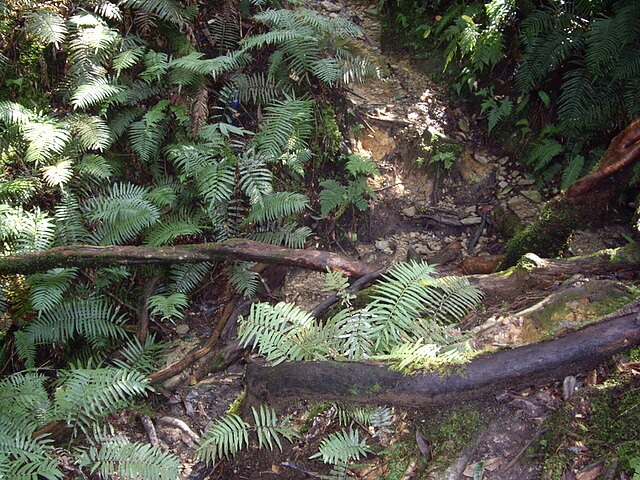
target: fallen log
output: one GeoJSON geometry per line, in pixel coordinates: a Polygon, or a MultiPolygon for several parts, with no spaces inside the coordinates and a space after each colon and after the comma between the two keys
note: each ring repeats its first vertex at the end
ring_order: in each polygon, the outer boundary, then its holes
{"type": "Polygon", "coordinates": [[[136,265],[194,263],[227,259],[293,266],[322,271],[329,269],[340,272],[349,277],[359,277],[375,272],[380,266],[366,263],[338,254],[324,251],[287,248],[244,239],[232,239],[222,242],[203,244],[195,244],[161,247],[129,246],[65,246],[32,253],[0,257],[0,274],[24,274],[40,272],[59,267],[69,267],[92,268],[117,265],[136,265]]]}
{"type": "Polygon", "coordinates": [[[245,380],[250,401],[280,404],[301,399],[317,401],[337,401],[349,403],[384,404],[411,407],[420,407],[453,404],[491,394],[496,394],[508,388],[522,388],[533,385],[540,385],[562,380],[566,376],[595,368],[613,355],[640,343],[640,301],[636,301],[605,317],[602,321],[553,340],[523,346],[477,357],[468,364],[450,372],[435,372],[407,375],[389,369],[387,364],[356,362],[286,362],[273,367],[250,363],[247,368],[245,380]]]}

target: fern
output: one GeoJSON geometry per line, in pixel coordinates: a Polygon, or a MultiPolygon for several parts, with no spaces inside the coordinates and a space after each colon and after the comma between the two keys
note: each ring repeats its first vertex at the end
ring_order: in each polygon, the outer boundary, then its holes
{"type": "Polygon", "coordinates": [[[45,45],[53,44],[57,49],[63,43],[68,32],[64,18],[54,11],[46,9],[41,9],[37,11],[26,15],[26,20],[25,29],[29,34],[33,35],[45,45]]]}
{"type": "Polygon", "coordinates": [[[339,218],[342,214],[349,203],[349,198],[347,188],[338,182],[332,179],[320,181],[322,189],[319,194],[321,213],[322,217],[327,217],[332,211],[337,210],[335,217],[339,218]]]}
{"type": "Polygon", "coordinates": [[[102,180],[106,180],[113,176],[114,172],[114,169],[110,163],[102,156],[94,154],[88,154],[83,156],[81,160],[75,165],[75,168],[80,175],[91,177],[99,181],[102,180]]]}
{"type": "Polygon", "coordinates": [[[76,277],[77,269],[73,268],[57,268],[44,273],[40,273],[29,275],[26,279],[28,286],[29,284],[31,304],[36,311],[44,311],[51,310],[62,302],[64,294],[68,291],[72,280],[76,277]]]}
{"type": "Polygon", "coordinates": [[[261,201],[254,204],[246,218],[245,223],[249,224],[253,222],[260,223],[272,222],[301,212],[309,206],[309,202],[307,197],[301,193],[287,192],[277,192],[262,196],[261,201]]]}
{"type": "Polygon", "coordinates": [[[171,280],[170,287],[173,291],[187,294],[194,290],[210,271],[212,264],[208,262],[202,262],[197,264],[186,264],[174,265],[171,267],[170,280],[171,280]]]}
{"type": "Polygon", "coordinates": [[[247,318],[241,320],[238,338],[241,346],[245,347],[253,343],[259,353],[272,363],[278,364],[286,360],[310,360],[319,359],[328,353],[322,337],[322,333],[314,318],[309,314],[292,305],[281,302],[274,306],[264,303],[254,303],[247,318]]]}
{"type": "Polygon", "coordinates": [[[156,15],[161,19],[176,25],[182,26],[193,17],[193,11],[190,9],[185,9],[178,3],[173,0],[123,0],[120,4],[129,8],[141,10],[148,13],[156,15]]]}
{"type": "Polygon", "coordinates": [[[55,392],[54,406],[57,417],[66,421],[68,426],[81,429],[85,434],[91,434],[98,421],[111,413],[129,405],[135,397],[145,395],[151,390],[148,378],[141,373],[133,370],[125,370],[109,367],[96,369],[76,369],[62,373],[59,386],[55,392]]]}
{"type": "Polygon", "coordinates": [[[209,464],[213,464],[218,460],[224,457],[228,458],[233,456],[241,449],[249,445],[249,432],[255,432],[260,448],[269,447],[272,451],[275,444],[282,451],[282,436],[290,441],[296,436],[295,432],[286,426],[288,418],[278,421],[275,411],[270,407],[261,404],[258,409],[251,407],[255,424],[251,426],[235,414],[227,414],[219,419],[207,429],[196,445],[196,457],[209,464]]]}
{"type": "Polygon", "coordinates": [[[151,314],[155,316],[160,316],[162,320],[174,319],[184,319],[184,314],[183,310],[188,306],[188,297],[182,293],[177,292],[167,296],[161,295],[154,295],[149,298],[149,306],[151,314]]]}
{"type": "Polygon", "coordinates": [[[129,136],[133,150],[137,153],[141,161],[147,163],[159,154],[160,148],[166,134],[166,129],[167,117],[164,110],[170,104],[166,99],[157,104],[144,115],[142,119],[131,124],[129,132],[129,136]]]}
{"type": "Polygon", "coordinates": [[[67,116],[66,121],[70,122],[71,131],[76,135],[76,142],[79,147],[80,151],[93,150],[104,151],[110,146],[112,141],[110,129],[104,119],[96,116],[81,114],[67,116]]]}
{"type": "Polygon", "coordinates": [[[584,175],[585,171],[585,165],[586,161],[584,156],[580,155],[574,155],[569,161],[565,167],[562,176],[562,180],[561,187],[563,190],[567,188],[575,181],[584,175]]]}
{"type": "Polygon", "coordinates": [[[278,223],[270,226],[262,227],[258,227],[255,232],[249,235],[249,238],[261,242],[276,245],[282,245],[291,248],[304,248],[307,240],[313,233],[309,227],[299,227],[294,223],[286,223],[282,224],[278,223]]]}
{"type": "Polygon", "coordinates": [[[372,334],[372,323],[373,317],[366,309],[353,311],[344,310],[332,317],[327,323],[327,328],[332,334],[327,336],[330,338],[330,347],[336,351],[339,355],[351,360],[365,360],[370,358],[374,353],[374,338],[372,334]]]}
{"type": "Polygon", "coordinates": [[[51,404],[45,386],[47,379],[43,374],[34,372],[21,372],[0,379],[0,417],[12,422],[18,430],[30,435],[38,427],[46,423],[51,418],[51,404]]]}
{"type": "Polygon", "coordinates": [[[557,141],[550,139],[543,139],[540,141],[535,143],[526,161],[526,163],[534,167],[535,171],[541,171],[556,157],[564,151],[564,147],[557,141]]]}
{"type": "Polygon", "coordinates": [[[202,228],[198,225],[194,219],[190,218],[183,220],[169,217],[164,219],[161,223],[151,229],[146,236],[144,244],[155,247],[165,245],[170,245],[177,239],[183,236],[190,236],[202,233],[202,228]]]}
{"type": "Polygon", "coordinates": [[[329,435],[322,440],[319,448],[319,452],[311,456],[312,459],[321,457],[324,462],[329,464],[338,465],[346,464],[352,460],[358,460],[372,451],[370,447],[366,444],[366,439],[360,440],[358,431],[350,428],[349,430],[336,432],[329,435]]]}
{"type": "Polygon", "coordinates": [[[237,414],[228,414],[215,422],[212,426],[207,429],[202,437],[198,442],[196,446],[196,457],[209,464],[213,464],[220,458],[233,456],[244,447],[248,445],[249,439],[248,430],[248,426],[237,414]]]}
{"type": "Polygon", "coordinates": [[[131,443],[121,438],[112,438],[102,440],[100,447],[91,447],[83,452],[78,459],[79,467],[84,468],[89,468],[91,473],[99,472],[102,478],[109,478],[113,476],[127,480],[155,480],[159,478],[168,479],[178,478],[181,468],[180,461],[175,455],[162,451],[158,446],[137,442],[131,443]]]}
{"type": "Polygon", "coordinates": [[[75,108],[82,109],[100,105],[107,105],[124,101],[125,88],[114,81],[100,77],[90,79],[85,84],[84,82],[79,85],[75,89],[71,98],[71,103],[75,108]]]}
{"type": "Polygon", "coordinates": [[[82,215],[79,204],[75,196],[67,193],[63,192],[62,199],[55,208],[54,216],[57,229],[56,234],[56,245],[65,245],[84,244],[89,241],[90,235],[84,224],[82,215]]]}
{"type": "Polygon", "coordinates": [[[53,449],[51,441],[44,437],[32,438],[31,433],[20,429],[16,429],[16,424],[12,422],[10,418],[2,417],[0,421],[0,475],[13,480],[33,480],[38,478],[57,479],[62,479],[64,476],[57,461],[50,456],[53,449]]]}
{"type": "Polygon", "coordinates": [[[93,236],[95,242],[102,245],[121,244],[134,238],[148,228],[156,224],[160,217],[159,209],[145,198],[147,192],[145,188],[131,184],[123,183],[118,183],[113,185],[109,191],[103,195],[89,199],[85,206],[86,216],[89,221],[97,224],[93,236]]]}
{"type": "Polygon", "coordinates": [[[156,342],[154,336],[152,335],[146,338],[143,345],[136,337],[129,340],[119,352],[123,358],[114,360],[114,365],[123,370],[134,370],[146,375],[148,375],[160,368],[164,362],[168,353],[167,344],[156,342]]]}
{"type": "Polygon", "coordinates": [[[249,262],[240,262],[230,266],[228,269],[229,275],[229,283],[245,297],[250,297],[256,294],[260,285],[260,277],[258,273],[250,268],[254,265],[249,262]]]}
{"type": "Polygon", "coordinates": [[[32,198],[36,191],[38,185],[36,178],[27,177],[22,178],[17,178],[8,181],[0,182],[0,201],[1,201],[13,204],[25,204],[32,198]]]}

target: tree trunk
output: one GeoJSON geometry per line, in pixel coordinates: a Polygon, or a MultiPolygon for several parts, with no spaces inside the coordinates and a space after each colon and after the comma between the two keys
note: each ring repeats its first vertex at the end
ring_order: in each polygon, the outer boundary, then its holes
{"type": "Polygon", "coordinates": [[[532,252],[544,257],[555,257],[565,246],[569,235],[577,228],[586,225],[597,225],[611,218],[611,211],[616,209],[621,193],[626,187],[632,172],[632,168],[637,161],[640,154],[640,119],[636,119],[613,139],[597,169],[575,182],[564,192],[547,203],[538,220],[516,235],[508,244],[505,258],[500,268],[506,268],[514,265],[522,255],[532,252]]]}
{"type": "Polygon", "coordinates": [[[223,242],[204,244],[196,244],[162,247],[126,246],[66,246],[33,253],[0,257],[0,275],[21,273],[25,274],[39,272],[58,267],[71,267],[92,268],[116,265],[136,265],[192,263],[228,259],[294,266],[323,271],[329,269],[340,272],[349,277],[360,277],[378,271],[380,266],[365,263],[337,254],[324,251],[286,248],[244,239],[234,239],[223,242]]]}
{"type": "Polygon", "coordinates": [[[496,394],[507,388],[520,388],[562,380],[566,376],[594,368],[615,354],[640,343],[640,301],[635,301],[595,324],[553,340],[515,348],[477,357],[468,364],[447,372],[406,375],[388,369],[387,365],[382,364],[355,362],[297,362],[283,363],[274,367],[249,364],[245,378],[251,401],[281,403],[303,399],[317,401],[333,401],[420,407],[457,403],[489,394],[496,394]]]}

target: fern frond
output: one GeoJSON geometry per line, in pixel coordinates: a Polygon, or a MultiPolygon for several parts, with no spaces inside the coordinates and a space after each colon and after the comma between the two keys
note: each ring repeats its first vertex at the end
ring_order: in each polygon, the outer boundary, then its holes
{"type": "Polygon", "coordinates": [[[208,464],[212,465],[218,460],[224,457],[228,458],[234,456],[239,450],[248,445],[249,440],[248,431],[249,426],[237,414],[227,414],[219,419],[210,427],[205,432],[196,445],[196,457],[208,464]]]}
{"type": "Polygon", "coordinates": [[[85,114],[75,114],[66,118],[70,123],[72,132],[76,135],[76,139],[80,147],[81,151],[88,150],[95,150],[104,151],[110,146],[112,141],[110,129],[105,120],[99,117],[85,114]]]}
{"type": "Polygon", "coordinates": [[[335,216],[339,217],[341,213],[342,208],[349,204],[349,198],[347,188],[331,178],[320,182],[322,189],[319,194],[321,213],[322,217],[326,217],[333,211],[337,209],[339,213],[335,216]]]}
{"type": "Polygon", "coordinates": [[[145,396],[151,389],[148,378],[141,373],[134,370],[125,370],[109,367],[96,369],[78,369],[62,372],[60,385],[55,392],[54,405],[57,417],[65,420],[71,428],[79,428],[84,432],[90,434],[93,426],[102,418],[117,410],[130,405],[136,397],[145,396]]]}
{"type": "Polygon", "coordinates": [[[265,108],[265,116],[259,132],[255,140],[258,151],[269,157],[276,159],[289,150],[306,147],[305,142],[311,136],[313,123],[312,101],[288,99],[284,101],[277,100],[265,108]]]}
{"type": "Polygon", "coordinates": [[[160,368],[163,364],[169,352],[167,343],[156,342],[154,335],[150,335],[145,340],[143,345],[135,336],[129,340],[119,351],[123,358],[114,360],[114,365],[121,369],[130,369],[135,370],[145,375],[148,375],[160,368]]]}
{"type": "Polygon", "coordinates": [[[111,164],[102,156],[94,154],[88,154],[83,156],[81,160],[75,165],[75,168],[79,174],[88,176],[100,180],[107,180],[114,174],[114,170],[111,164]]]}
{"type": "Polygon", "coordinates": [[[257,159],[242,158],[239,164],[239,168],[240,178],[239,185],[244,194],[247,196],[252,204],[258,203],[267,195],[271,194],[273,190],[273,177],[271,171],[267,167],[264,162],[257,159]]]}
{"type": "Polygon", "coordinates": [[[341,431],[330,434],[321,441],[319,448],[319,452],[311,456],[312,459],[321,457],[324,462],[329,464],[338,465],[345,464],[352,460],[358,460],[373,450],[366,443],[366,439],[360,440],[359,433],[356,429],[348,429],[350,430],[341,431]]]}
{"type": "Polygon", "coordinates": [[[62,187],[70,181],[73,176],[72,161],[68,159],[63,159],[54,164],[42,167],[41,170],[45,183],[50,186],[58,186],[62,187]]]}
{"type": "Polygon", "coordinates": [[[47,9],[41,9],[25,16],[26,20],[25,29],[28,33],[34,36],[45,45],[53,44],[57,49],[63,43],[68,32],[66,25],[65,19],[55,11],[47,9]]]}
{"type": "Polygon", "coordinates": [[[124,101],[126,91],[124,87],[115,83],[115,81],[104,78],[92,78],[89,82],[80,84],[75,90],[71,98],[71,103],[75,109],[85,109],[99,105],[107,105],[124,101]]]}
{"type": "Polygon", "coordinates": [[[38,273],[27,276],[26,281],[30,289],[30,298],[32,306],[36,311],[44,311],[51,310],[62,302],[64,295],[68,290],[73,279],[76,278],[77,269],[73,268],[56,268],[43,273],[38,273]]]}
{"type": "Polygon", "coordinates": [[[138,45],[123,51],[114,56],[113,61],[113,68],[115,69],[117,77],[121,75],[122,71],[132,67],[142,60],[146,52],[146,47],[138,45]]]}
{"type": "Polygon", "coordinates": [[[18,253],[24,253],[40,251],[49,249],[54,243],[56,230],[53,218],[48,214],[39,210],[39,208],[35,208],[31,213],[25,211],[18,215],[19,221],[17,228],[18,235],[16,241],[16,248],[18,253]]]}
{"type": "Polygon", "coordinates": [[[122,14],[120,8],[116,5],[112,3],[107,0],[99,0],[93,3],[93,7],[95,12],[102,17],[111,20],[122,21],[122,14]]]}
{"type": "Polygon", "coordinates": [[[288,222],[283,224],[277,223],[273,226],[259,227],[254,233],[249,234],[249,238],[259,242],[285,246],[288,248],[304,248],[307,240],[314,232],[308,227],[299,227],[297,224],[288,222]]]}
{"type": "Polygon", "coordinates": [[[564,151],[564,147],[557,141],[550,139],[543,139],[533,145],[532,149],[526,161],[527,164],[532,166],[537,171],[542,171],[551,161],[551,160],[559,155],[564,151]]]}
{"type": "Polygon", "coordinates": [[[561,189],[565,190],[575,181],[585,174],[585,166],[586,160],[584,156],[580,155],[574,155],[569,161],[563,170],[562,178],[561,189]]]}
{"type": "Polygon", "coordinates": [[[43,374],[34,372],[20,372],[0,379],[0,417],[15,424],[17,430],[30,434],[50,419],[51,411],[51,403],[45,387],[46,378],[43,374]]]}
{"type": "MultiPolygon", "coordinates": [[[[59,343],[65,343],[76,335],[84,337],[90,344],[98,348],[105,339],[121,339],[125,337],[125,332],[121,325],[124,320],[124,315],[119,314],[118,310],[102,299],[93,299],[87,300],[75,299],[62,302],[50,310],[42,312],[36,319],[25,327],[21,332],[24,336],[24,340],[36,345],[59,343]]],[[[34,361],[33,357],[23,357],[28,366],[32,366],[34,361]]]]}
{"type": "Polygon", "coordinates": [[[181,465],[179,459],[171,453],[162,451],[159,447],[150,444],[137,442],[130,443],[122,440],[109,439],[102,441],[100,447],[91,447],[80,455],[78,460],[80,468],[89,468],[92,473],[97,472],[104,478],[109,478],[115,476],[124,480],[140,480],[174,479],[180,476],[181,465]]]}
{"type": "Polygon", "coordinates": [[[155,15],[161,19],[179,26],[184,24],[193,17],[193,11],[183,8],[179,3],[173,0],[122,0],[120,5],[155,15]]]}
{"type": "Polygon", "coordinates": [[[175,240],[182,236],[187,236],[196,235],[202,233],[202,229],[194,219],[188,218],[184,220],[178,219],[171,219],[167,218],[157,225],[150,229],[145,238],[144,244],[153,247],[172,244],[175,240]]]}
{"type": "Polygon", "coordinates": [[[56,245],[75,245],[84,244],[88,242],[90,235],[84,224],[84,220],[76,197],[68,193],[63,193],[61,202],[56,205],[54,216],[57,229],[56,236],[56,245]]]}
{"type": "Polygon", "coordinates": [[[261,71],[250,75],[244,74],[236,74],[221,91],[221,100],[227,103],[237,100],[245,104],[265,105],[275,100],[283,95],[293,95],[293,90],[290,86],[282,82],[274,82],[271,75],[265,76],[261,71]]]}
{"type": "Polygon", "coordinates": [[[155,225],[160,217],[159,209],[145,198],[148,191],[143,187],[127,183],[116,183],[105,194],[90,199],[86,204],[86,216],[89,221],[98,223],[94,235],[96,242],[104,245],[115,244],[121,244],[134,238],[144,230],[155,225]]]}
{"type": "Polygon", "coordinates": [[[61,154],[71,139],[71,131],[65,126],[52,120],[44,120],[36,122],[30,122],[22,126],[22,131],[24,136],[28,143],[24,158],[26,162],[39,164],[39,163],[48,161],[51,157],[61,154]]]}
{"type": "Polygon", "coordinates": [[[282,446],[281,435],[291,441],[297,434],[293,430],[284,426],[286,419],[279,422],[275,410],[268,406],[261,404],[258,410],[252,406],[252,411],[254,419],[254,428],[258,438],[259,448],[267,447],[268,446],[270,450],[274,450],[274,442],[278,447],[282,452],[282,446]]]}
{"type": "Polygon", "coordinates": [[[226,204],[231,198],[236,186],[236,165],[233,159],[225,159],[217,163],[206,167],[197,172],[197,178],[198,190],[203,199],[208,203],[208,207],[211,212],[215,212],[220,206],[226,204]]]}
{"type": "Polygon", "coordinates": [[[287,360],[312,360],[321,358],[327,354],[327,349],[322,338],[322,334],[314,318],[308,313],[301,310],[294,305],[281,302],[273,306],[265,303],[253,303],[248,317],[241,320],[238,338],[243,348],[253,343],[258,352],[269,361],[277,364],[287,360]]]}
{"type": "Polygon", "coordinates": [[[109,128],[111,132],[113,141],[115,141],[121,138],[122,136],[137,119],[141,118],[144,112],[141,108],[131,108],[113,116],[109,123],[109,128]]]}
{"type": "Polygon", "coordinates": [[[301,193],[289,192],[276,192],[261,196],[261,202],[256,203],[252,206],[250,211],[245,220],[247,224],[255,222],[262,223],[273,222],[304,211],[309,205],[309,201],[307,197],[301,193]]]}
{"type": "Polygon", "coordinates": [[[260,275],[255,271],[250,269],[254,263],[246,262],[239,262],[228,267],[229,277],[229,283],[239,292],[246,297],[250,297],[256,294],[260,285],[260,275]]]}
{"type": "Polygon", "coordinates": [[[345,309],[332,317],[327,323],[326,328],[331,331],[330,337],[330,346],[340,355],[352,360],[365,360],[371,357],[374,353],[374,341],[372,329],[373,315],[365,309],[361,310],[352,311],[345,309]]]}
{"type": "Polygon", "coordinates": [[[35,193],[38,185],[38,183],[35,178],[27,177],[22,178],[18,178],[0,183],[0,201],[9,203],[24,204],[30,201],[35,193]]]}
{"type": "Polygon", "coordinates": [[[170,278],[171,282],[170,286],[174,291],[187,294],[194,290],[206,276],[209,272],[212,266],[212,264],[208,262],[202,262],[197,264],[187,264],[173,265],[171,268],[170,278]]]}
{"type": "Polygon", "coordinates": [[[45,478],[54,480],[65,478],[57,461],[49,455],[53,449],[51,445],[52,441],[44,437],[32,438],[31,432],[16,429],[16,424],[11,422],[9,418],[0,418],[0,475],[4,478],[9,478],[13,480],[33,480],[39,478],[45,478]]]}
{"type": "Polygon", "coordinates": [[[163,295],[154,295],[149,298],[149,307],[151,315],[158,316],[163,320],[169,320],[174,318],[179,319],[184,319],[184,314],[183,310],[188,307],[189,303],[188,297],[182,293],[177,292],[167,296],[163,295]]]}
{"type": "Polygon", "coordinates": [[[157,104],[144,115],[142,119],[131,124],[129,132],[129,136],[133,150],[137,153],[141,161],[146,163],[159,154],[161,145],[165,138],[166,134],[167,115],[163,110],[170,104],[166,99],[157,104]]]}

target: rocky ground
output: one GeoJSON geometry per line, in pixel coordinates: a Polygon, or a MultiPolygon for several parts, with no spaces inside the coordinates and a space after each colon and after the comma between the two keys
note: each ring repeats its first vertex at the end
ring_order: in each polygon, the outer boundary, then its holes
{"type": "MultiPolygon", "coordinates": [[[[544,201],[558,192],[542,186],[520,166],[517,158],[503,153],[485,140],[483,120],[450,103],[444,88],[430,80],[429,75],[399,55],[384,55],[379,49],[379,21],[375,3],[324,1],[312,4],[325,15],[341,15],[362,25],[366,33],[362,45],[378,60],[384,75],[380,81],[351,87],[348,93],[354,115],[352,150],[373,156],[381,172],[374,185],[377,196],[365,221],[354,226],[348,241],[337,240],[334,247],[363,260],[389,266],[412,255],[466,274],[464,259],[471,257],[495,257],[504,250],[504,218],[527,224],[536,218],[544,201]],[[435,152],[454,154],[452,165],[428,165],[435,152]]],[[[351,471],[355,479],[454,479],[531,480],[540,478],[543,459],[534,449],[545,429],[544,420],[570,397],[560,384],[514,392],[499,392],[464,411],[453,411],[463,419],[459,442],[450,436],[438,443],[439,426],[432,423],[440,412],[393,410],[393,424],[385,435],[377,439],[377,449],[391,452],[372,459],[368,467],[351,471]],[[427,438],[427,452],[415,436],[427,438]],[[395,474],[390,465],[403,465],[395,474]],[[394,450],[392,445],[403,445],[404,450],[394,450]]],[[[224,373],[193,379],[191,386],[183,387],[185,375],[167,382],[167,397],[158,405],[154,415],[162,444],[181,455],[189,478],[278,479],[319,478],[328,471],[319,461],[309,461],[323,435],[336,428],[336,420],[327,414],[327,406],[316,419],[307,412],[312,405],[297,405],[288,412],[294,421],[309,428],[303,436],[280,452],[250,450],[208,469],[193,458],[193,441],[242,391],[241,366],[233,365],[224,373]],[[184,426],[171,419],[182,419],[184,426]]],[[[289,271],[283,289],[271,293],[275,299],[295,302],[308,310],[325,298],[322,288],[324,275],[303,270],[289,271]]],[[[578,232],[566,253],[579,254],[624,244],[626,229],[609,229],[605,238],[597,232],[578,232]]],[[[208,315],[205,308],[193,313],[181,342],[187,350],[197,340],[199,324],[206,327],[208,315]]],[[[589,479],[602,478],[603,467],[588,465],[568,474],[566,478],[589,479]]],[[[586,378],[578,377],[577,387],[589,382],[586,378]]]]}

